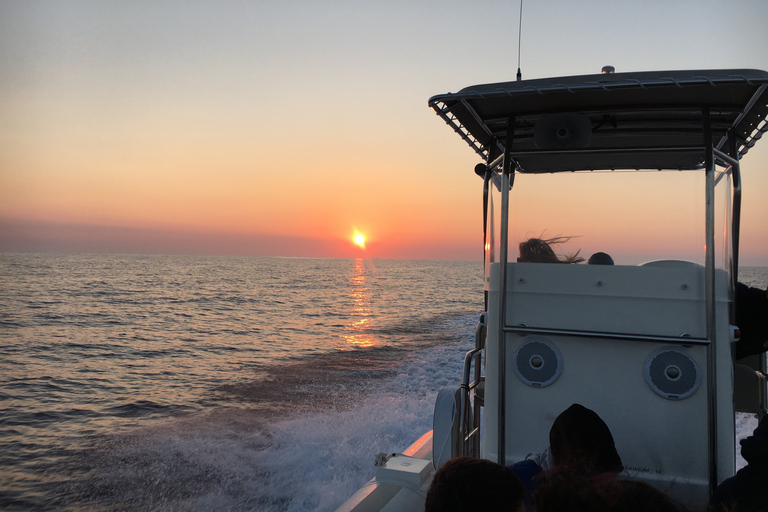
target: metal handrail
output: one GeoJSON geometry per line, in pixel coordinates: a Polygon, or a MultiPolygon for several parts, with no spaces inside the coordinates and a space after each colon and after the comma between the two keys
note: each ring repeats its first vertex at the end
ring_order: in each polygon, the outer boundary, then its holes
{"type": "Polygon", "coordinates": [[[473,360],[476,359],[476,368],[480,368],[482,348],[478,347],[468,352],[465,356],[461,389],[461,395],[459,423],[459,430],[462,440],[460,451],[462,456],[472,455],[477,456],[477,452],[479,437],[474,441],[474,453],[468,453],[467,446],[469,442],[479,434],[479,424],[475,423],[476,415],[472,415],[470,425],[467,425],[469,417],[468,411],[470,396],[470,391],[476,388],[482,381],[478,371],[476,374],[476,378],[470,382],[471,369],[473,360]]]}
{"type": "Polygon", "coordinates": [[[670,336],[618,333],[569,329],[546,328],[542,328],[523,326],[507,326],[502,329],[506,333],[538,334],[547,335],[555,335],[623,340],[636,341],[658,342],[686,345],[708,345],[712,342],[706,338],[682,336],[678,337],[670,336]]]}

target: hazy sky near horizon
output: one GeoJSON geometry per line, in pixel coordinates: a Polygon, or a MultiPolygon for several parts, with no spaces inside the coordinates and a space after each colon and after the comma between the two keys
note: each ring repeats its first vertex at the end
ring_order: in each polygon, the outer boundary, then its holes
{"type": "MultiPolygon", "coordinates": [[[[428,97],[474,84],[513,80],[517,69],[519,1],[330,0],[325,2],[303,0],[215,1],[0,0],[0,250],[227,253],[296,256],[355,256],[361,253],[350,241],[357,230],[367,237],[368,254],[375,257],[480,258],[482,240],[481,181],[471,171],[479,159],[427,106],[428,97]]],[[[763,0],[528,1],[524,4],[521,54],[523,78],[596,73],[607,63],[622,71],[729,68],[768,69],[768,3],[763,0]]],[[[761,141],[744,160],[743,262],[768,266],[768,141],[761,141]]],[[[554,222],[545,229],[552,234],[581,234],[590,230],[554,222]]],[[[579,198],[581,184],[575,182],[559,192],[579,198]]],[[[594,241],[580,239],[587,251],[594,241]]]]}

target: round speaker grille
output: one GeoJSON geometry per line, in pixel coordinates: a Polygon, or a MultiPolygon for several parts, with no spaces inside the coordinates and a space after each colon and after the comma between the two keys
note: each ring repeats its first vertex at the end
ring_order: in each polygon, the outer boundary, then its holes
{"type": "Polygon", "coordinates": [[[667,399],[674,400],[684,399],[692,395],[697,389],[701,380],[701,369],[697,362],[685,352],[679,349],[662,347],[651,354],[646,360],[644,367],[644,373],[646,381],[654,392],[667,399]]]}
{"type": "Polygon", "coordinates": [[[559,376],[562,370],[562,357],[557,347],[548,340],[540,337],[529,337],[516,350],[514,356],[514,366],[517,376],[526,384],[533,387],[545,387],[553,383],[559,376]]]}

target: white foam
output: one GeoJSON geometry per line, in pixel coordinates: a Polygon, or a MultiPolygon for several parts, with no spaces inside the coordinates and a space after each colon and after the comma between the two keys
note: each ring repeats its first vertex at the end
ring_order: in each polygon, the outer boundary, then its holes
{"type": "Polygon", "coordinates": [[[736,426],[736,470],[740,469],[746,466],[746,462],[741,455],[739,441],[751,435],[753,431],[757,428],[758,420],[756,415],[744,413],[736,413],[735,428],[736,426]]]}
{"type": "Polygon", "coordinates": [[[352,409],[305,415],[276,425],[272,446],[264,452],[262,462],[269,470],[271,478],[282,481],[286,487],[294,487],[294,498],[288,507],[287,511],[321,510],[334,510],[375,474],[374,457],[379,452],[392,453],[402,451],[432,427],[432,415],[436,394],[442,386],[456,386],[460,383],[464,353],[473,347],[473,332],[467,327],[461,343],[449,343],[411,354],[411,361],[399,367],[398,375],[376,384],[378,388],[352,409]]]}

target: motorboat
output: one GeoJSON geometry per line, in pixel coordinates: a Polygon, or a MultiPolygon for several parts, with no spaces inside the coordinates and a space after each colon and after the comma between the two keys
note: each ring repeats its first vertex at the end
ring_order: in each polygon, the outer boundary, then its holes
{"type": "Polygon", "coordinates": [[[423,510],[425,496],[435,470],[452,457],[468,455],[510,465],[548,447],[548,431],[558,414],[576,402],[597,412],[610,428],[623,462],[625,477],[648,482],[694,510],[703,510],[716,486],[736,471],[735,416],[740,412],[763,415],[768,411],[765,353],[735,360],[734,347],[740,340],[735,320],[742,182],[740,162],[768,129],[768,72],[749,69],[607,73],[478,85],[429,98],[428,105],[482,160],[473,170],[481,179],[485,265],[485,305],[478,324],[475,349],[465,354],[462,380],[437,395],[433,429],[400,454],[379,454],[376,475],[337,510],[345,512],[423,510]],[[517,258],[519,243],[553,229],[557,239],[608,246],[616,264],[553,264],[517,258]],[[638,247],[653,250],[661,256],[643,261],[638,247]]]}

